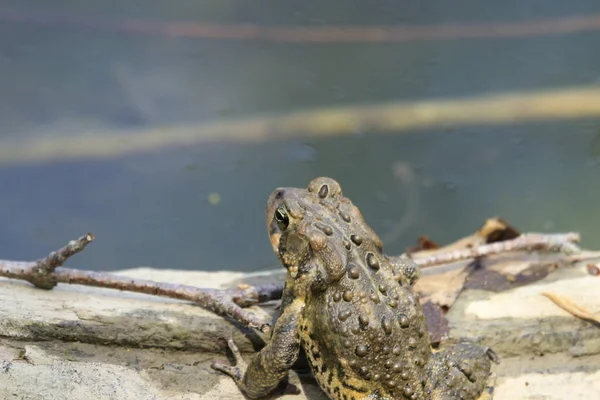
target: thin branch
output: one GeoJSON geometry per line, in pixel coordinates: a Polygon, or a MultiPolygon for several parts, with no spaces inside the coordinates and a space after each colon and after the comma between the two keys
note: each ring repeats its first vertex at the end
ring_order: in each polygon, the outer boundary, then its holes
{"type": "Polygon", "coordinates": [[[193,302],[201,307],[218,315],[228,317],[244,325],[266,332],[270,329],[268,322],[258,318],[253,314],[241,308],[264,302],[270,299],[264,292],[270,288],[261,288],[249,287],[245,289],[236,289],[226,290],[222,289],[200,288],[187,285],[166,283],[140,279],[136,279],[98,272],[65,268],[57,268],[55,275],[57,282],[114,289],[171,298],[193,302]]]}
{"type": "Polygon", "coordinates": [[[413,261],[423,268],[422,274],[427,275],[445,272],[460,267],[452,264],[461,261],[482,257],[517,251],[527,251],[542,250],[546,251],[563,252],[568,255],[574,254],[582,251],[574,243],[580,242],[580,234],[571,232],[560,234],[541,234],[537,233],[523,234],[514,239],[486,244],[470,248],[459,249],[419,258],[417,254],[413,255],[413,261]]]}

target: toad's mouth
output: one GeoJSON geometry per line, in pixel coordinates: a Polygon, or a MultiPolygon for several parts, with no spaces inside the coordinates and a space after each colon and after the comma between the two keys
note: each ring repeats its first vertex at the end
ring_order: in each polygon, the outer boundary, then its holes
{"type": "Polygon", "coordinates": [[[298,267],[296,266],[289,266],[291,267],[287,267],[288,272],[289,276],[293,279],[297,279],[296,278],[298,274],[298,267]]]}
{"type": "Polygon", "coordinates": [[[278,255],[279,251],[280,242],[282,234],[278,229],[275,225],[275,227],[271,226],[269,234],[270,240],[274,253],[278,255]]]}
{"type": "Polygon", "coordinates": [[[284,233],[278,230],[272,230],[270,237],[271,244],[274,252],[277,256],[281,264],[287,269],[289,278],[295,279],[308,271],[308,261],[312,256],[312,251],[309,240],[302,235],[288,232],[284,233]]]}
{"type": "Polygon", "coordinates": [[[271,244],[274,252],[278,257],[281,263],[287,270],[291,278],[295,279],[298,273],[298,266],[291,266],[286,262],[285,255],[281,251],[280,247],[282,234],[279,230],[276,224],[270,224],[270,230],[269,235],[271,244]]]}

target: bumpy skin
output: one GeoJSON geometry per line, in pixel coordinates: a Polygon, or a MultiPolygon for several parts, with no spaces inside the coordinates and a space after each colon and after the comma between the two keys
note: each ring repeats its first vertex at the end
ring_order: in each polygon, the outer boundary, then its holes
{"type": "Polygon", "coordinates": [[[330,178],[317,178],[309,184],[308,189],[280,188],[272,193],[267,203],[267,223],[273,249],[288,272],[282,303],[282,313],[276,322],[271,340],[247,366],[229,342],[239,363],[236,368],[215,363],[214,367],[231,375],[241,389],[249,398],[258,398],[266,395],[278,385],[297,358],[300,347],[304,349],[315,377],[323,391],[332,399],[476,399],[483,390],[490,370],[490,361],[486,349],[470,344],[461,344],[432,356],[426,324],[420,304],[412,288],[419,276],[419,268],[408,259],[399,257],[388,258],[382,252],[382,242],[365,222],[359,210],[342,193],[340,185],[330,178]]]}

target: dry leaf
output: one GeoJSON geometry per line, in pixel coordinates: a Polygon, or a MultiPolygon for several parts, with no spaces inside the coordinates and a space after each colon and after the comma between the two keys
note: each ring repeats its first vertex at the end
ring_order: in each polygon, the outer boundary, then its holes
{"type": "Polygon", "coordinates": [[[546,292],[540,293],[552,301],[558,306],[564,310],[577,317],[583,319],[593,321],[600,323],[600,316],[597,316],[575,303],[571,300],[564,296],[552,293],[546,292]]]}
{"type": "Polygon", "coordinates": [[[521,233],[516,229],[510,225],[504,220],[498,217],[487,219],[484,224],[478,231],[477,234],[485,238],[485,243],[492,243],[502,241],[510,240],[518,237],[521,233]]]}
{"type": "Polygon", "coordinates": [[[449,330],[448,320],[447,320],[441,307],[430,301],[428,301],[423,304],[423,310],[426,320],[430,338],[430,344],[438,344],[448,336],[449,330]]]}
{"type": "Polygon", "coordinates": [[[600,276],[600,269],[597,265],[593,264],[588,264],[587,266],[587,270],[590,275],[595,276],[600,276]]]}
{"type": "MultiPolygon", "coordinates": [[[[500,292],[527,285],[540,280],[547,276],[557,268],[555,263],[538,264],[532,263],[528,268],[514,275],[502,270],[498,271],[489,267],[474,270],[468,277],[463,288],[486,290],[496,292],[500,292]]],[[[496,265],[497,268],[502,265],[496,265]]]]}

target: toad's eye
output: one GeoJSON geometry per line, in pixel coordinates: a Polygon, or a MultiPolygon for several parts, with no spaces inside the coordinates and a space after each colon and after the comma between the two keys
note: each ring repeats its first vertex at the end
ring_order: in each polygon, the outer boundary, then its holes
{"type": "Polygon", "coordinates": [[[283,207],[279,207],[275,212],[274,217],[276,221],[278,226],[282,231],[287,229],[289,225],[289,217],[287,212],[285,208],[283,207]]]}

